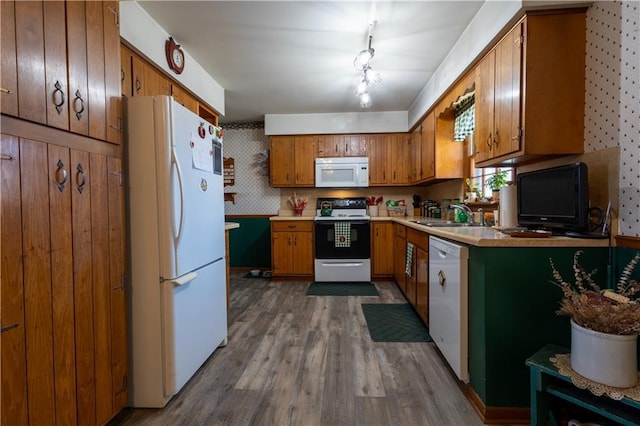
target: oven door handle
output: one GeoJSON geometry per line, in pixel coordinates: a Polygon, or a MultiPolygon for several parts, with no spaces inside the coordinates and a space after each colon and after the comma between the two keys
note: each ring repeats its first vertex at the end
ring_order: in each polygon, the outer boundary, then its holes
{"type": "Polygon", "coordinates": [[[364,262],[351,262],[327,261],[323,261],[321,266],[340,267],[351,267],[362,266],[364,262]]]}
{"type": "Polygon", "coordinates": [[[322,220],[324,221],[317,221],[314,223],[321,225],[332,226],[336,223],[340,223],[347,222],[351,224],[352,226],[355,225],[368,225],[371,223],[368,221],[363,221],[357,220],[359,221],[348,220],[344,220],[326,221],[322,220]]]}

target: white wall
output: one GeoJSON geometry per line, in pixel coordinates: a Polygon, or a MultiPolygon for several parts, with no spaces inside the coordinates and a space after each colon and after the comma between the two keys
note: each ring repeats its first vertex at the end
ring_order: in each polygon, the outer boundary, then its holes
{"type": "Polygon", "coordinates": [[[317,134],[346,133],[376,133],[407,132],[407,111],[393,111],[391,112],[346,113],[302,114],[265,114],[265,134],[272,135],[317,134]]]}
{"type": "Polygon", "coordinates": [[[120,35],[160,68],[171,74],[173,78],[189,89],[218,112],[224,116],[225,108],[224,89],[193,59],[185,49],[185,66],[182,74],[176,74],[168,68],[165,53],[165,41],[171,36],[151,18],[136,1],[122,1],[119,3],[120,9],[120,35]]]}

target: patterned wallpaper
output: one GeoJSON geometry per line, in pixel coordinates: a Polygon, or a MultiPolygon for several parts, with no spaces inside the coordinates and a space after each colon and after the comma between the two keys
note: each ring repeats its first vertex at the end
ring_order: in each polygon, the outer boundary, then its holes
{"type": "Polygon", "coordinates": [[[261,160],[266,157],[266,152],[269,147],[269,139],[264,133],[264,122],[257,123],[237,123],[221,124],[224,130],[223,156],[226,158],[231,157],[235,159],[235,184],[224,188],[224,192],[236,193],[236,200],[235,204],[229,201],[225,202],[225,215],[276,215],[280,206],[280,189],[269,187],[269,180],[261,160]]]}
{"type": "MultiPolygon", "coordinates": [[[[586,104],[585,113],[585,149],[587,153],[615,147],[620,147],[619,202],[619,233],[628,236],[640,236],[640,17],[640,1],[597,1],[587,12],[586,104]]],[[[224,157],[235,157],[236,173],[235,185],[226,187],[224,192],[237,192],[236,204],[225,202],[225,213],[234,215],[277,214],[280,207],[280,190],[269,187],[267,176],[261,174],[257,163],[261,152],[268,149],[268,137],[264,135],[263,123],[231,123],[224,126],[224,157]]]]}
{"type": "Polygon", "coordinates": [[[640,236],[640,23],[640,1],[600,1],[594,3],[587,13],[585,140],[585,151],[590,152],[620,146],[619,204],[619,234],[630,236],[640,236]]]}

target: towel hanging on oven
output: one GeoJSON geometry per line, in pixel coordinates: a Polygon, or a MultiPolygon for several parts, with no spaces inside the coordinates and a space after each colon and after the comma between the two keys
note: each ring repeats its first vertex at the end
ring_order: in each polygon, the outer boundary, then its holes
{"type": "Polygon", "coordinates": [[[351,247],[350,230],[350,222],[334,222],[334,241],[335,247],[351,247]]]}

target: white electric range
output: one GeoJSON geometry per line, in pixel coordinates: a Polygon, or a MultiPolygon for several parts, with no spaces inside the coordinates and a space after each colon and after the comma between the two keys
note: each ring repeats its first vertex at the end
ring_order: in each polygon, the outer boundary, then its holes
{"type": "Polygon", "coordinates": [[[371,282],[370,245],[370,218],[367,214],[367,208],[366,197],[354,197],[352,198],[318,198],[317,203],[317,213],[314,219],[315,235],[315,282],[371,282]]]}

